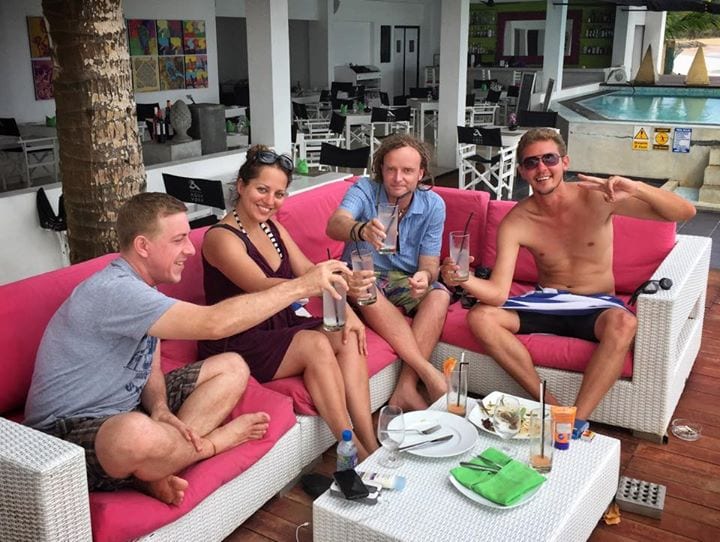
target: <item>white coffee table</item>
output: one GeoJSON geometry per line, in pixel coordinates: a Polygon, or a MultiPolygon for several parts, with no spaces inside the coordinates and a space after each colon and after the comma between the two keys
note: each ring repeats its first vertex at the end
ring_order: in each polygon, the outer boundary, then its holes
{"type": "MultiPolygon", "coordinates": [[[[405,462],[395,473],[407,477],[407,487],[401,491],[383,491],[380,502],[370,505],[345,500],[326,493],[313,502],[313,532],[315,542],[342,541],[405,541],[409,542],[464,541],[533,541],[556,540],[566,542],[587,540],[615,494],[619,478],[620,440],[598,435],[591,442],[573,441],[568,451],[556,451],[553,469],[540,491],[526,504],[510,509],[489,508],[470,500],[458,492],[449,482],[449,471],[462,460],[467,460],[490,446],[499,446],[500,438],[480,430],[478,440],[473,449],[463,455],[445,459],[431,459],[404,453],[405,462]]],[[[376,461],[386,452],[380,449],[359,466],[358,470],[388,473],[376,461]]],[[[518,459],[528,457],[527,441],[512,441],[518,459]]],[[[437,408],[444,403],[444,397],[432,407],[437,408]]]]}

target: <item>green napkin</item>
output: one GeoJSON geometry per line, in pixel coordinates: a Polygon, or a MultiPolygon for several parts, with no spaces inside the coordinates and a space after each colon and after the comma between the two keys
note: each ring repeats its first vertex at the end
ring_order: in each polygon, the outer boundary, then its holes
{"type": "MultiPolygon", "coordinates": [[[[528,466],[511,458],[494,448],[488,448],[480,455],[494,463],[503,466],[498,473],[486,472],[465,467],[452,468],[451,473],[458,482],[487,499],[498,504],[506,506],[516,503],[528,492],[545,482],[546,478],[538,473],[528,466]]],[[[475,458],[469,462],[484,466],[488,466],[481,459],[475,458]]]]}

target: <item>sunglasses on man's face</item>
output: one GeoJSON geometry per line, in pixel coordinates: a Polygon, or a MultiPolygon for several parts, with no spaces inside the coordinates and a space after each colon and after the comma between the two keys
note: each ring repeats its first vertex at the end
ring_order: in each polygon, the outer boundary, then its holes
{"type": "Polygon", "coordinates": [[[663,278],[658,280],[649,280],[640,285],[635,291],[628,302],[628,305],[633,305],[636,303],[637,299],[640,294],[654,294],[660,290],[658,289],[668,290],[672,287],[673,283],[670,278],[663,278]]]}
{"type": "Polygon", "coordinates": [[[292,159],[286,154],[278,154],[273,151],[261,151],[256,154],[256,161],[266,165],[273,165],[277,163],[285,170],[289,172],[293,172],[294,166],[292,159]]]}
{"type": "Polygon", "coordinates": [[[558,165],[560,161],[561,157],[559,154],[553,153],[547,153],[542,155],[526,157],[522,160],[521,164],[524,169],[533,169],[539,166],[541,160],[544,165],[549,167],[558,165]]]}

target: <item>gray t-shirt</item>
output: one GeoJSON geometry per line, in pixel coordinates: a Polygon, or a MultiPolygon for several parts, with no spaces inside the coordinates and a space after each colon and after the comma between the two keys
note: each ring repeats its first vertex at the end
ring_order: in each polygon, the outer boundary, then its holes
{"type": "Polygon", "coordinates": [[[51,429],[58,418],[95,417],[112,415],[133,410],[139,404],[140,396],[150,373],[152,358],[159,339],[147,335],[148,330],[177,300],[167,297],[143,281],[124,259],[118,257],[105,268],[79,284],[50,320],[39,347],[31,385],[26,403],[26,424],[41,429],[51,429]]]}

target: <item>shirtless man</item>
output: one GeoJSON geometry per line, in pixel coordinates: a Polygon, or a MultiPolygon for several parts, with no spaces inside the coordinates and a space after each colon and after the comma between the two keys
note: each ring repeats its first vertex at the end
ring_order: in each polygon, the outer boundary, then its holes
{"type": "Polygon", "coordinates": [[[260,293],[233,297],[209,307],[171,299],[155,289],[158,284],[179,283],[186,260],[195,253],[184,204],[167,194],[145,193],[132,197],[119,211],[117,225],[121,256],[78,285],[49,322],[40,345],[25,411],[27,424],[84,447],[90,490],[110,490],[131,485],[165,502],[178,505],[182,501],[189,482],[175,475],[185,467],[265,434],[271,419],[263,412],[242,415],[222,425],[246,388],[250,370],[241,357],[234,353],[219,354],[163,375],[160,364],[160,339],[214,339],[232,335],[261,322],[299,298],[320,294],[323,288],[333,291],[331,283],[345,280],[333,271],[349,274],[346,265],[335,260],[316,265],[308,274],[260,293]]]}
{"type": "MultiPolygon", "coordinates": [[[[447,285],[459,285],[481,302],[468,313],[468,323],[474,335],[484,346],[488,354],[495,360],[533,396],[538,398],[540,381],[528,351],[514,335],[520,333],[553,333],[593,340],[599,343],[587,366],[576,401],[576,439],[587,426],[586,421],[602,398],[621,374],[624,357],[632,345],[637,325],[635,316],[623,307],[600,309],[589,315],[562,316],[501,309],[508,296],[520,247],[526,247],[533,255],[538,271],[539,285],[585,296],[614,293],[614,278],[612,272],[613,214],[666,221],[685,221],[695,215],[695,209],[690,203],[670,192],[619,176],[603,179],[579,174],[580,183],[568,183],[563,180],[569,164],[565,143],[554,129],[532,129],[522,137],[517,150],[519,174],[532,188],[533,194],[516,205],[500,224],[497,241],[498,253],[496,263],[489,280],[472,277],[465,283],[454,282],[455,263],[450,260],[443,262],[442,275],[447,285]]],[[[547,401],[558,404],[551,393],[547,401]]]]}

